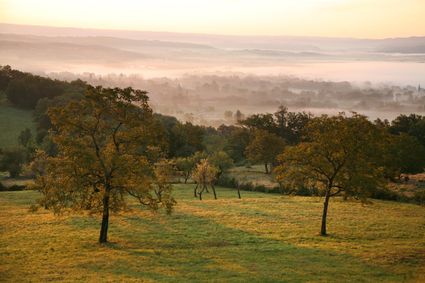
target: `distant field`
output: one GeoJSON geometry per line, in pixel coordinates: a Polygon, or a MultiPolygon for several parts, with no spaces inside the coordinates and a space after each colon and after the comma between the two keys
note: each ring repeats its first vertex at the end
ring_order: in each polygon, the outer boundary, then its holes
{"type": "Polygon", "coordinates": [[[171,217],[161,213],[156,215],[135,206],[133,211],[119,216],[113,216],[110,225],[110,244],[101,247],[97,243],[99,219],[87,216],[54,216],[49,212],[43,210],[33,213],[28,212],[28,208],[37,196],[37,192],[0,192],[0,280],[14,282],[31,281],[84,281],[97,282],[114,281],[127,282],[136,281],[195,282],[204,281],[227,282],[369,282],[425,282],[425,207],[391,202],[373,201],[372,205],[364,206],[356,202],[344,202],[338,199],[331,202],[329,220],[329,237],[318,236],[322,203],[320,198],[282,196],[242,191],[242,200],[237,199],[236,191],[218,187],[218,200],[213,200],[211,194],[205,196],[205,200],[200,201],[192,197],[192,185],[177,185],[175,193],[178,204],[171,217]]]}
{"type": "Polygon", "coordinates": [[[32,111],[19,109],[8,106],[0,105],[0,148],[13,147],[18,145],[18,137],[21,131],[27,128],[31,129],[34,136],[35,134],[35,126],[33,122],[32,111]]]}

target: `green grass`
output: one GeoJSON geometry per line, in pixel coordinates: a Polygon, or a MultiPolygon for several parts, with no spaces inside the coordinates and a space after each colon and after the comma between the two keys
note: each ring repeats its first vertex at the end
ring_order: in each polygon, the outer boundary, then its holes
{"type": "Polygon", "coordinates": [[[35,135],[35,126],[32,115],[33,111],[27,110],[18,109],[10,106],[0,105],[0,148],[13,147],[18,146],[18,137],[22,130],[29,128],[32,132],[33,135],[35,135]]]}
{"type": "Polygon", "coordinates": [[[278,186],[278,183],[274,179],[273,174],[266,174],[265,171],[264,165],[253,165],[249,167],[243,166],[235,167],[229,170],[229,176],[234,178],[238,181],[242,183],[251,183],[255,185],[264,185],[265,187],[272,188],[278,186]]]}
{"type": "Polygon", "coordinates": [[[192,185],[177,185],[174,193],[178,203],[173,214],[169,216],[162,213],[153,214],[133,204],[131,211],[111,217],[109,238],[111,242],[105,246],[97,244],[99,218],[82,215],[55,216],[43,209],[31,214],[27,209],[37,196],[36,191],[0,192],[0,280],[13,282],[30,281],[86,281],[95,282],[112,281],[129,282],[133,281],[154,282],[307,282],[398,282],[402,281],[421,282],[425,281],[425,208],[409,204],[375,201],[372,205],[364,206],[356,202],[345,202],[336,198],[330,203],[329,227],[330,237],[318,237],[322,200],[317,198],[281,196],[250,192],[242,192],[242,199],[237,199],[236,191],[218,187],[218,200],[213,200],[211,194],[205,194],[203,202],[193,198],[192,185]]]}

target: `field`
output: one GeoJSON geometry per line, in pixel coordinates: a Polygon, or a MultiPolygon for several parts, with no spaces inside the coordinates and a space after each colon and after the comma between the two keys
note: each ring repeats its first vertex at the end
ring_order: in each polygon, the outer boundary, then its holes
{"type": "Polygon", "coordinates": [[[0,104],[0,148],[13,147],[18,145],[18,137],[21,131],[27,128],[31,129],[33,135],[35,135],[35,127],[32,116],[32,111],[18,109],[16,108],[3,105],[0,104]]]}
{"type": "Polygon", "coordinates": [[[265,170],[264,165],[251,165],[250,167],[242,166],[231,168],[229,171],[229,176],[234,178],[242,183],[251,183],[255,185],[262,185],[266,187],[271,188],[278,186],[278,184],[274,180],[272,174],[265,174],[265,170]]]}
{"type": "Polygon", "coordinates": [[[55,216],[44,210],[29,212],[29,206],[37,197],[37,192],[30,191],[12,192],[0,192],[0,280],[13,282],[32,281],[82,281],[101,282],[105,281],[186,282],[196,281],[237,282],[303,282],[307,281],[324,282],[392,282],[396,281],[425,282],[425,208],[417,205],[378,201],[366,206],[356,202],[344,202],[338,199],[332,201],[330,205],[329,227],[330,237],[318,237],[322,203],[319,198],[282,196],[242,191],[242,199],[237,199],[235,191],[223,188],[218,189],[219,200],[213,200],[211,194],[205,196],[205,200],[200,201],[192,197],[192,185],[177,185],[175,191],[178,204],[173,214],[169,216],[162,213],[153,214],[134,205],[128,213],[113,216],[110,224],[109,245],[101,246],[97,243],[98,231],[100,224],[98,218],[82,215],[55,216]]]}

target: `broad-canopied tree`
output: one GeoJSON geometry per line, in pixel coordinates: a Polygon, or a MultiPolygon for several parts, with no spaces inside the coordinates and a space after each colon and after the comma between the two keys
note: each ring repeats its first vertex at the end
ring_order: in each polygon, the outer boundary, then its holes
{"type": "Polygon", "coordinates": [[[324,194],[324,204],[320,234],[327,235],[326,223],[328,212],[329,201],[331,197],[341,195],[358,198],[365,200],[376,189],[384,185],[383,170],[380,166],[380,132],[366,117],[356,114],[349,116],[341,115],[330,117],[325,115],[312,119],[306,129],[304,142],[292,147],[287,147],[283,154],[279,156],[279,165],[275,170],[278,181],[287,186],[300,186],[317,188],[324,194]]]}
{"type": "Polygon", "coordinates": [[[175,203],[170,193],[171,188],[164,179],[167,175],[162,166],[158,167],[158,161],[151,159],[151,149],[164,146],[157,135],[159,130],[153,118],[152,111],[148,104],[148,98],[145,92],[129,88],[123,89],[115,88],[89,87],[83,99],[72,101],[64,107],[51,108],[48,112],[52,125],[52,129],[50,135],[57,148],[57,155],[53,157],[38,154],[44,161],[37,160],[36,164],[43,164],[44,168],[40,170],[36,180],[36,187],[41,191],[43,196],[40,201],[43,206],[58,213],[64,210],[85,210],[102,215],[102,222],[100,231],[99,242],[107,242],[107,236],[110,211],[118,211],[127,207],[127,196],[132,196],[138,199],[140,203],[154,210],[164,206],[169,213],[175,203]]]}

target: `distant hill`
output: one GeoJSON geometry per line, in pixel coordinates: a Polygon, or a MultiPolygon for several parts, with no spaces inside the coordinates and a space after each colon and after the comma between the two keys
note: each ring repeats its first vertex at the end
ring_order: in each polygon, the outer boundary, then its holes
{"type": "Polygon", "coordinates": [[[323,37],[289,36],[240,36],[185,33],[141,31],[119,30],[94,29],[71,28],[7,24],[0,24],[0,33],[35,35],[53,37],[89,37],[84,40],[93,43],[94,38],[89,38],[95,36],[97,41],[107,42],[108,45],[113,45],[117,43],[117,38],[121,40],[119,44],[129,45],[133,46],[138,44],[157,46],[171,46],[181,48],[210,48],[210,46],[218,48],[257,49],[267,49],[301,51],[357,51],[380,52],[390,52],[409,53],[413,50],[424,52],[425,40],[425,36],[404,38],[372,39],[339,38],[323,37]],[[145,42],[131,42],[128,40],[141,40],[145,42]]]}

